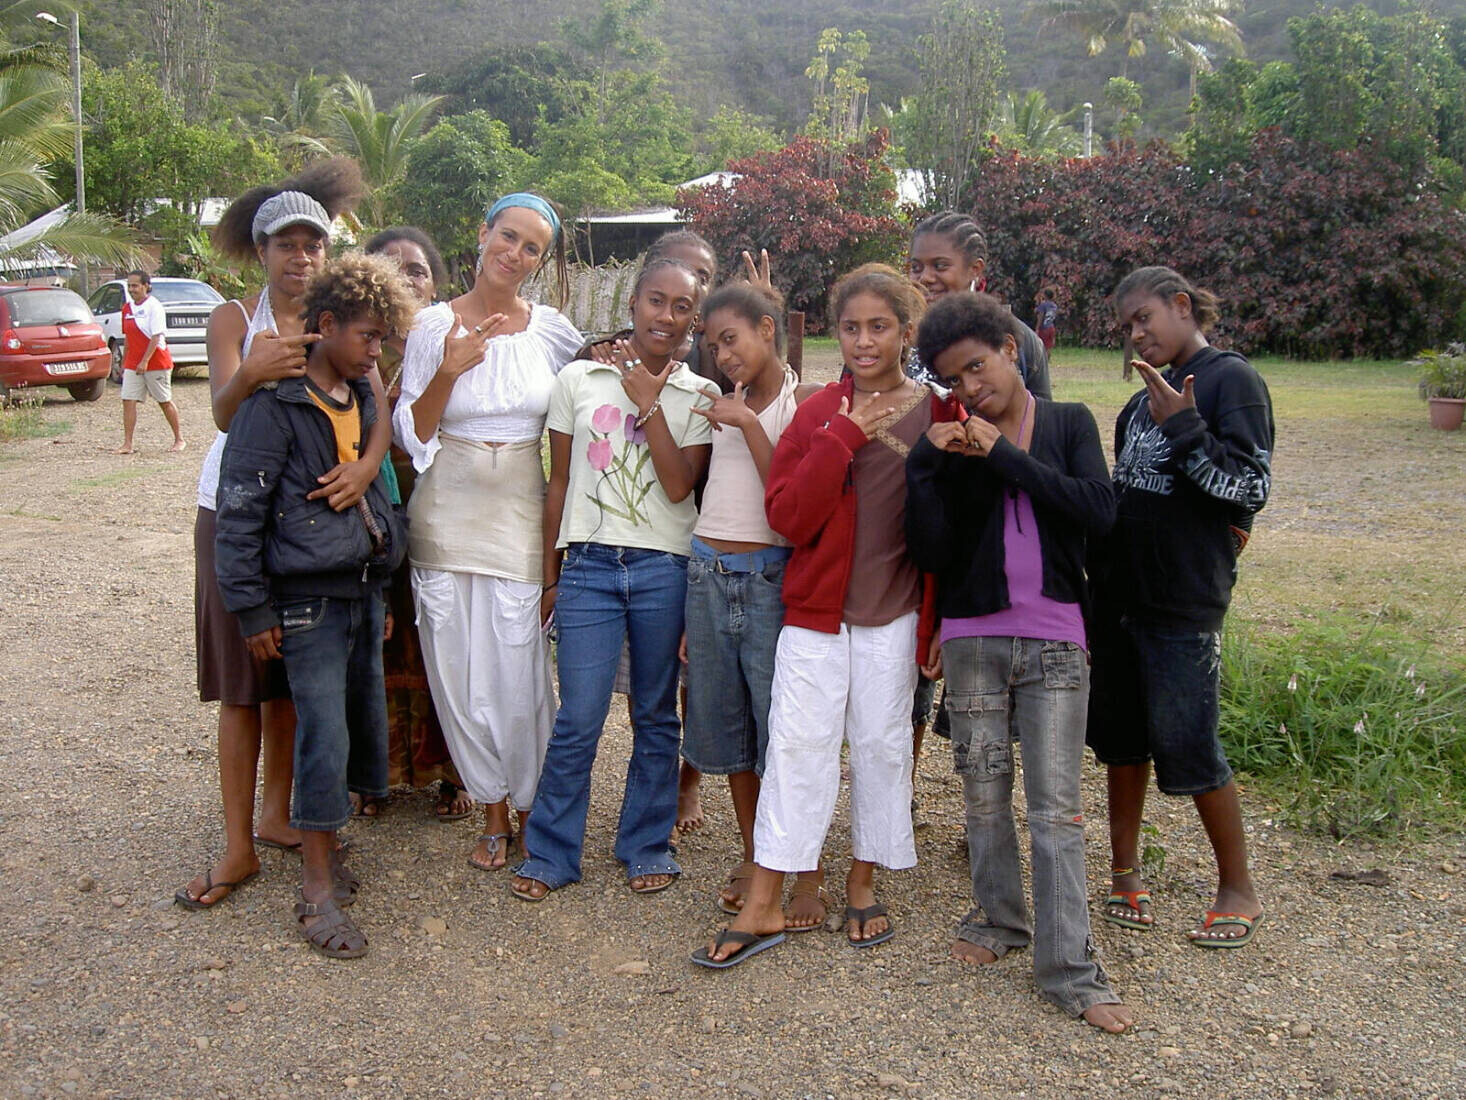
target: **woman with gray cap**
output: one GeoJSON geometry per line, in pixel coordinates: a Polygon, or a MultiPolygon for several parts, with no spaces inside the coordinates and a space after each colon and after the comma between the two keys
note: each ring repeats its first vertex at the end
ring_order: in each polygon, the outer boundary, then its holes
{"type": "MultiPolygon", "coordinates": [[[[225,610],[217,586],[214,563],[215,514],[220,464],[227,429],[239,405],[260,385],[304,374],[307,345],[320,337],[304,335],[301,305],[308,281],[324,266],[333,218],[353,207],[363,191],[357,163],[338,157],[312,165],[291,181],[251,189],[229,206],[214,232],[215,245],[225,254],[244,261],[257,260],[264,269],[266,284],[256,297],[227,302],[215,309],[207,330],[213,415],[219,430],[200,472],[195,539],[195,616],[198,680],[201,701],[219,701],[219,766],[227,849],[218,861],[175,893],[176,902],[191,909],[211,908],[260,871],[255,844],[299,852],[300,836],[289,824],[295,718],[282,663],[252,660],[235,617],[225,610]],[[258,831],[254,830],[254,790],[263,747],[264,775],[258,831]]],[[[321,471],[321,487],[312,495],[326,498],[337,511],[353,506],[373,480],[390,443],[390,425],[381,417],[359,460],[321,471]]],[[[382,402],[380,383],[372,382],[382,402]]]]}
{"type": "Polygon", "coordinates": [[[581,346],[582,336],[556,309],[521,298],[522,283],[554,258],[563,302],[566,288],[564,244],[559,215],[547,200],[527,192],[503,196],[489,208],[479,230],[480,257],[470,292],[420,313],[405,348],[400,397],[394,416],[395,439],[411,457],[418,475],[409,506],[409,554],[422,650],[433,699],[455,765],[473,799],[485,805],[485,828],[468,862],[486,872],[504,867],[511,831],[508,800],[512,798],[522,827],[532,805],[554,717],[549,648],[540,613],[543,592],[542,527],[546,485],[540,450],[554,377],[581,346]]]}

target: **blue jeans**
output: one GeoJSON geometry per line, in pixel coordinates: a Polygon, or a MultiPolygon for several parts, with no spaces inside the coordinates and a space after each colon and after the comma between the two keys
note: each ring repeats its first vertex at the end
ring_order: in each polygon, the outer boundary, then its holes
{"type": "Polygon", "coordinates": [[[632,745],[614,853],[626,866],[628,879],[655,874],[679,874],[681,869],[671,855],[668,842],[676,820],[679,725],[677,712],[678,648],[683,628],[688,558],[664,552],[586,543],[569,546],[564,555],[556,602],[560,703],[525,837],[528,857],[515,872],[555,889],[581,879],[581,858],[590,794],[591,772],[607,713],[623,641],[630,639],[632,745]]]}
{"type": "Polygon", "coordinates": [[[282,621],[281,651],[297,716],[294,756],[294,794],[291,827],[311,831],[333,831],[343,826],[352,815],[348,790],[366,797],[384,797],[388,790],[387,719],[381,654],[385,604],[374,595],[363,599],[315,598],[280,600],[275,604],[282,621]]]}
{"type": "Polygon", "coordinates": [[[942,646],[956,770],[963,776],[974,903],[986,914],[981,920],[975,909],[959,926],[957,938],[986,948],[998,956],[1033,942],[1035,983],[1043,995],[1076,1017],[1094,1004],[1119,1002],[1093,954],[1087,899],[1082,803],[1080,792],[1088,686],[1087,654],[1073,643],[1008,637],[953,639],[942,646]],[[1031,849],[1036,930],[1025,902],[1012,802],[1015,740],[1021,747],[1031,849]]]}
{"type": "Polygon", "coordinates": [[[768,722],[776,649],[783,620],[782,581],[790,550],[774,546],[753,554],[719,555],[695,537],[687,575],[687,695],[683,756],[693,767],[706,774],[731,774],[751,771],[763,775],[768,738],[768,722]]]}

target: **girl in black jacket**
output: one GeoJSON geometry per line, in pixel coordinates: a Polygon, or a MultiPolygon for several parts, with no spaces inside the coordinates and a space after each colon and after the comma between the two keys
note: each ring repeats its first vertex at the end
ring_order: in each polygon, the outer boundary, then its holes
{"type": "Polygon", "coordinates": [[[1018,333],[1012,315],[987,295],[958,293],[943,296],[920,324],[918,347],[966,418],[934,425],[908,456],[907,543],[918,566],[937,575],[940,629],[929,658],[933,676],[945,669],[956,769],[963,776],[974,908],[960,924],[951,955],[966,964],[990,965],[1014,948],[1033,945],[1036,983],[1043,995],[1068,1012],[1110,1032],[1125,1031],[1134,1020],[1091,955],[1080,788],[1088,691],[1087,641],[1083,616],[1085,539],[1107,532],[1114,519],[1113,493],[1094,421],[1084,405],[1052,403],[1027,391],[1018,368],[1018,333]],[[1031,921],[1024,896],[1012,802],[1014,740],[1021,746],[1032,849],[1036,920],[1031,921]]]}

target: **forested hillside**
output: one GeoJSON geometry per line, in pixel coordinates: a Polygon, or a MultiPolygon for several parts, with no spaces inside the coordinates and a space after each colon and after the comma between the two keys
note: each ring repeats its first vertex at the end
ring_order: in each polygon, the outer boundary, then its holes
{"type": "MultiPolygon", "coordinates": [[[[416,74],[440,75],[504,44],[530,44],[559,40],[558,20],[589,10],[570,0],[364,0],[233,0],[222,5],[219,93],[231,113],[248,117],[271,110],[280,92],[302,73],[347,74],[370,83],[382,102],[393,102],[408,90],[416,74]]],[[[892,4],[885,0],[703,0],[694,4],[670,0],[645,29],[668,47],[663,64],[681,101],[702,119],[726,103],[764,117],[786,132],[804,123],[811,93],[804,73],[823,27],[866,31],[873,47],[863,73],[871,80],[871,104],[894,104],[917,87],[916,38],[927,30],[938,0],[892,4]]],[[[1005,28],[1009,82],[1014,90],[1042,89],[1058,110],[1101,99],[1105,81],[1119,72],[1124,48],[1114,43],[1102,56],[1088,58],[1083,41],[1026,17],[1027,0],[994,0],[1005,28]]],[[[1184,128],[1189,74],[1180,60],[1156,53],[1131,62],[1128,75],[1144,87],[1146,132],[1172,136],[1184,128]]],[[[82,6],[86,50],[106,68],[149,54],[147,28],[132,5],[88,0],[82,6]]],[[[1256,0],[1238,18],[1248,56],[1261,62],[1287,56],[1286,20],[1314,8],[1312,0],[1256,0]]],[[[1466,13],[1466,0],[1445,0],[1433,6],[1443,15],[1466,13]]],[[[1401,8],[1390,0],[1370,4],[1384,13],[1401,8]]]]}

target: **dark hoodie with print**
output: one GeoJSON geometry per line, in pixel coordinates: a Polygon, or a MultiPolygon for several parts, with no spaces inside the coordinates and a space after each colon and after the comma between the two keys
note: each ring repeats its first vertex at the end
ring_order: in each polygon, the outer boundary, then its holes
{"type": "Polygon", "coordinates": [[[1117,419],[1113,476],[1117,505],[1117,524],[1091,559],[1091,577],[1100,614],[1126,616],[1149,625],[1199,632],[1220,630],[1235,582],[1238,541],[1233,529],[1250,531],[1252,517],[1266,505],[1270,488],[1274,424],[1269,392],[1259,373],[1238,353],[1204,347],[1183,365],[1166,370],[1163,377],[1179,391],[1186,375],[1194,376],[1195,409],[1186,409],[1155,425],[1144,389],[1131,398],[1117,419]]]}

